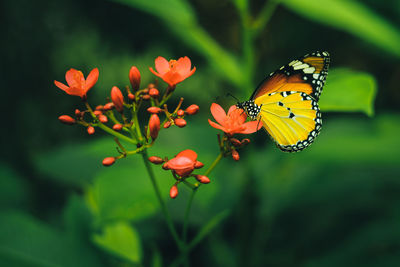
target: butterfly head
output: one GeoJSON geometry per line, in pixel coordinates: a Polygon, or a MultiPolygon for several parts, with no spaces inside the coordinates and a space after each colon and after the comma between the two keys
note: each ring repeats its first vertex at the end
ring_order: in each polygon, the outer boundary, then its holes
{"type": "Polygon", "coordinates": [[[243,109],[250,118],[252,120],[257,120],[259,116],[261,109],[261,107],[254,103],[254,100],[247,100],[249,101],[239,102],[236,104],[237,108],[243,109]]]}

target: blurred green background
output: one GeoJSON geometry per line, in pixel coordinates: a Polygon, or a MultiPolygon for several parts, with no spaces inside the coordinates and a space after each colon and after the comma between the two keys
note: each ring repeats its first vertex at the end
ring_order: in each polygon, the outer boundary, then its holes
{"type": "MultiPolygon", "coordinates": [[[[129,66],[135,65],[141,70],[143,85],[155,79],[148,69],[158,55],[168,58],[190,57],[197,70],[195,74],[178,86],[172,104],[183,95],[186,107],[194,102],[200,106],[200,113],[188,119],[188,126],[182,129],[175,127],[161,132],[159,139],[148,154],[171,157],[183,149],[194,149],[207,168],[218,154],[216,131],[207,124],[211,102],[217,101],[226,108],[236,102],[225,94],[229,92],[244,100],[248,98],[257,83],[273,70],[297,57],[316,50],[328,50],[331,55],[331,68],[320,102],[323,113],[323,129],[315,144],[301,153],[284,154],[275,147],[264,132],[251,135],[252,143],[240,153],[240,162],[225,158],[210,175],[212,182],[196,194],[190,219],[189,234],[190,239],[206,224],[209,234],[190,254],[190,264],[197,266],[400,266],[400,115],[399,110],[400,92],[398,82],[400,75],[400,2],[396,0],[379,1],[323,0],[254,1],[236,0],[195,0],[35,1],[21,0],[1,2],[1,67],[3,124],[1,141],[0,184],[0,266],[167,266],[174,263],[179,255],[166,226],[140,157],[131,157],[105,169],[101,164],[102,158],[116,155],[114,140],[98,130],[94,136],[87,136],[84,128],[62,126],[56,118],[63,114],[73,114],[74,108],[83,108],[79,98],[66,95],[52,84],[54,79],[64,81],[65,71],[72,67],[88,72],[96,66],[100,71],[99,83],[88,93],[92,105],[103,103],[113,85],[127,86],[129,66]]],[[[184,209],[190,192],[182,186],[177,200],[168,200],[168,191],[173,182],[171,174],[155,166],[158,181],[178,229],[182,226],[184,209]]],[[[144,112],[142,121],[149,118],[144,112]]]]}

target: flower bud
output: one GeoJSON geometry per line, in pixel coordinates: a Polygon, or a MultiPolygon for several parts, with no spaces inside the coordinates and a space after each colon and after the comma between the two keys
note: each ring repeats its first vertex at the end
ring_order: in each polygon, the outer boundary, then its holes
{"type": "Polygon", "coordinates": [[[104,107],[102,106],[104,105],[100,105],[96,106],[95,110],[99,110],[102,111],[104,107]]]}
{"type": "Polygon", "coordinates": [[[238,161],[240,158],[239,153],[235,150],[233,150],[232,153],[232,158],[236,161],[238,161]]]}
{"type": "Polygon", "coordinates": [[[181,128],[185,126],[187,125],[185,124],[187,124],[185,120],[181,118],[176,118],[174,121],[175,125],[176,125],[181,128]]]}
{"type": "Polygon", "coordinates": [[[132,89],[136,91],[137,90],[138,90],[140,86],[141,76],[139,71],[136,66],[132,66],[129,72],[129,79],[132,86],[132,89]]]}
{"type": "Polygon", "coordinates": [[[178,195],[178,189],[176,185],[173,185],[170,190],[170,197],[173,199],[177,197],[178,195]]]}
{"type": "Polygon", "coordinates": [[[98,116],[99,121],[102,123],[107,123],[108,121],[108,120],[107,116],[101,114],[101,115],[98,116]]]}
{"type": "Polygon", "coordinates": [[[63,124],[71,125],[75,124],[75,119],[74,119],[71,117],[67,115],[60,115],[62,116],[58,116],[60,117],[58,118],[60,122],[65,123],[63,124]]]}
{"type": "Polygon", "coordinates": [[[94,113],[94,115],[98,116],[102,115],[102,111],[98,110],[96,110],[92,113],[94,113]]]}
{"type": "Polygon", "coordinates": [[[250,143],[250,139],[246,138],[241,141],[242,145],[246,145],[250,143]]]}
{"type": "Polygon", "coordinates": [[[169,128],[171,126],[171,122],[170,121],[166,121],[163,126],[165,128],[169,128]]]}
{"type": "Polygon", "coordinates": [[[204,164],[202,162],[198,161],[197,160],[194,166],[195,169],[198,169],[204,167],[204,164]]]}
{"type": "Polygon", "coordinates": [[[114,164],[115,162],[115,158],[113,157],[106,157],[108,158],[104,158],[102,162],[103,165],[106,166],[110,166],[114,164]]]}
{"type": "Polygon", "coordinates": [[[115,107],[118,112],[122,113],[124,108],[123,103],[124,101],[123,96],[119,88],[115,86],[113,86],[111,92],[111,98],[113,103],[115,107]]]}
{"type": "Polygon", "coordinates": [[[88,134],[91,135],[95,133],[95,128],[92,126],[88,126],[87,131],[88,134]]]}
{"type": "Polygon", "coordinates": [[[190,105],[185,111],[188,115],[192,115],[196,114],[199,110],[199,106],[194,104],[190,105]]]}
{"type": "Polygon", "coordinates": [[[112,110],[114,108],[114,104],[112,102],[108,102],[110,103],[106,103],[103,107],[103,110],[108,111],[108,110],[112,110]]]}
{"type": "Polygon", "coordinates": [[[83,115],[81,111],[79,109],[75,109],[75,116],[80,117],[83,115]]]}
{"type": "Polygon", "coordinates": [[[151,98],[150,95],[146,94],[142,96],[142,99],[145,100],[149,100],[151,98]]]}
{"type": "Polygon", "coordinates": [[[114,124],[112,128],[113,128],[113,130],[117,131],[121,131],[123,127],[123,125],[119,124],[114,124]]]}
{"type": "Polygon", "coordinates": [[[146,110],[150,113],[155,114],[160,113],[160,112],[162,109],[158,107],[150,107],[146,110]]]}
{"type": "Polygon", "coordinates": [[[147,89],[155,88],[155,84],[151,83],[149,83],[147,87],[149,88],[147,89]]]}
{"type": "Polygon", "coordinates": [[[149,93],[149,89],[146,88],[142,90],[143,94],[148,94],[149,93]]]}
{"type": "Polygon", "coordinates": [[[135,98],[135,95],[131,93],[128,94],[128,100],[129,98],[132,102],[135,98]]]}
{"type": "Polygon", "coordinates": [[[160,120],[158,116],[159,115],[153,114],[150,119],[149,121],[149,125],[150,135],[153,140],[155,140],[157,138],[160,128],[160,120]]]}
{"type": "Polygon", "coordinates": [[[147,159],[154,164],[158,164],[157,165],[162,163],[165,161],[161,158],[156,156],[152,156],[147,159]]]}
{"type": "Polygon", "coordinates": [[[210,179],[206,176],[202,175],[194,175],[195,179],[201,183],[206,184],[210,183],[210,179]]]}
{"type": "Polygon", "coordinates": [[[181,109],[180,108],[177,112],[177,115],[180,116],[184,116],[184,111],[181,109]]]}
{"type": "Polygon", "coordinates": [[[163,164],[162,167],[164,170],[169,170],[170,169],[168,163],[167,162],[163,164]]]}
{"type": "Polygon", "coordinates": [[[230,138],[230,142],[236,147],[238,147],[242,145],[241,141],[237,140],[239,139],[234,138],[230,138]]]}
{"type": "Polygon", "coordinates": [[[159,91],[155,88],[151,88],[149,91],[149,95],[154,98],[157,98],[159,95],[159,91]]]}

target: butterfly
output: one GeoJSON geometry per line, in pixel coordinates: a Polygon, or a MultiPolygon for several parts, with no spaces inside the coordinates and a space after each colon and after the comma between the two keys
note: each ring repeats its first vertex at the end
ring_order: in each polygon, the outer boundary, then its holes
{"type": "Polygon", "coordinates": [[[323,52],[315,52],[294,60],[272,73],[260,83],[252,95],[249,100],[237,103],[237,107],[243,109],[251,120],[258,120],[262,123],[264,128],[282,151],[289,152],[297,152],[302,150],[309,146],[319,134],[322,126],[321,113],[318,105],[318,101],[327,76],[330,59],[329,53],[325,51],[323,52]]]}

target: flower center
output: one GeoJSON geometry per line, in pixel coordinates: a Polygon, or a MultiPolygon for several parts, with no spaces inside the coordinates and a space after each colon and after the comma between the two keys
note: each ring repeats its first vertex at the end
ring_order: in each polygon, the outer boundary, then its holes
{"type": "Polygon", "coordinates": [[[175,60],[170,60],[169,63],[170,69],[173,70],[175,68],[177,61],[175,60]]]}

